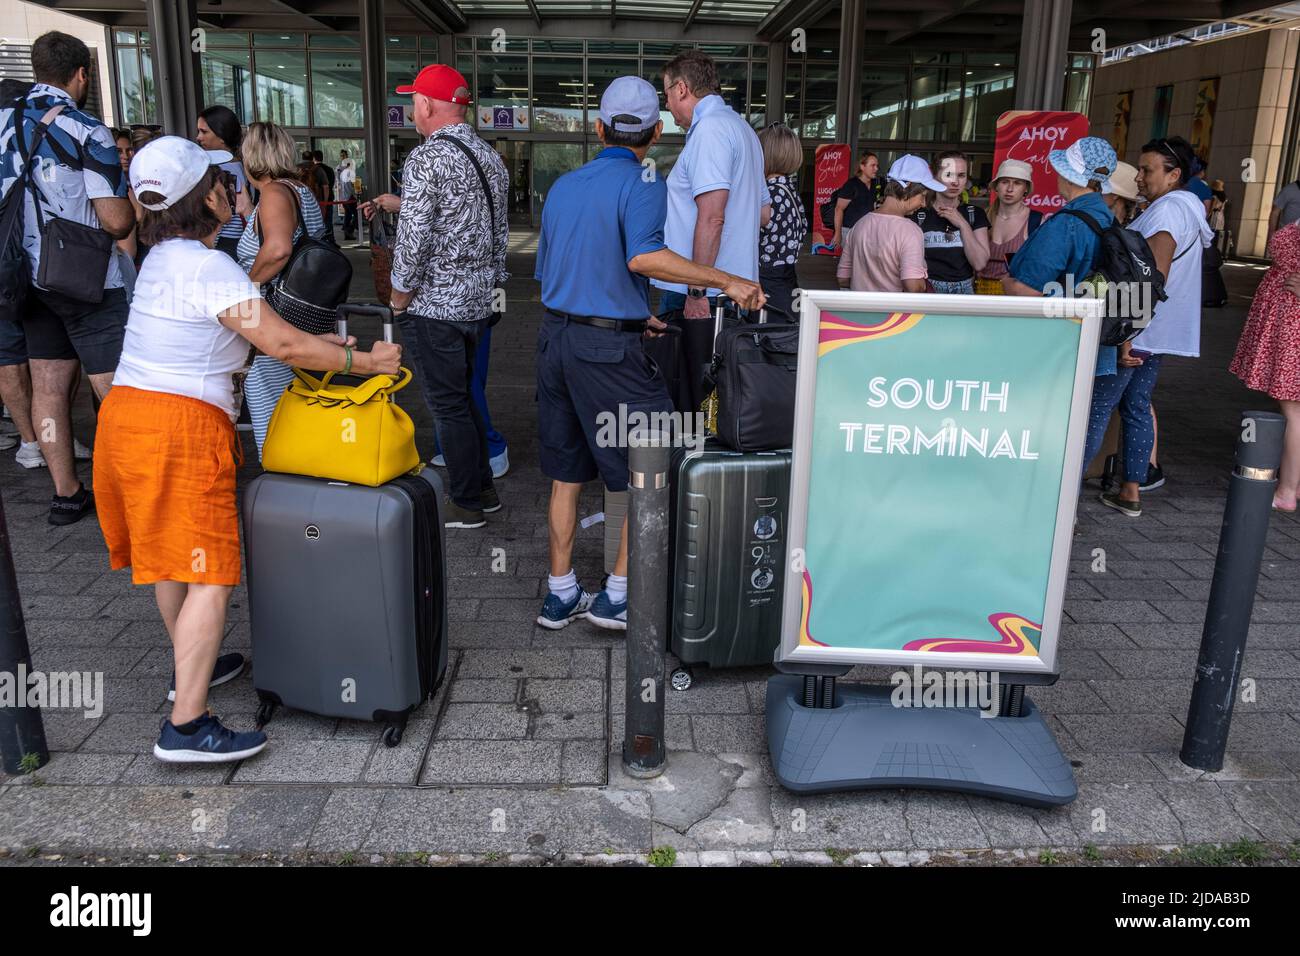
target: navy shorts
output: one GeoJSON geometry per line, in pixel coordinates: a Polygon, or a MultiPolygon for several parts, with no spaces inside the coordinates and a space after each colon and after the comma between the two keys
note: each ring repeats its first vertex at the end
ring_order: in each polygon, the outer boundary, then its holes
{"type": "Polygon", "coordinates": [[[580,484],[601,477],[609,491],[624,491],[628,482],[627,435],[640,420],[654,414],[673,412],[666,386],[655,364],[643,353],[641,332],[622,332],[579,324],[547,312],[539,334],[537,364],[540,456],[542,471],[553,480],[580,484]]]}

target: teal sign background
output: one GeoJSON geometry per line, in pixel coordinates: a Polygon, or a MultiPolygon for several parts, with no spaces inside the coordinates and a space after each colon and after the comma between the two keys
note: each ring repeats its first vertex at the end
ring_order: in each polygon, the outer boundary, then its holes
{"type": "MultiPolygon", "coordinates": [[[[804,554],[804,603],[798,644],[837,648],[971,652],[1036,657],[1041,636],[1082,327],[1078,321],[1045,318],[854,312],[826,309],[821,312],[811,447],[811,469],[804,554]],[[887,448],[891,425],[908,428],[903,448],[914,451],[914,429],[928,438],[947,432],[943,455],[922,447],[914,454],[864,452],[867,424],[883,425],[872,447],[887,448]],[[1008,383],[1004,412],[994,399],[981,411],[982,386],[970,389],[970,410],[961,410],[963,391],[954,385],[948,408],[929,408],[924,390],[931,379],[933,399],[942,402],[948,381],[988,382],[994,397],[1008,383]],[[917,380],[922,398],[914,407],[870,407],[872,379],[881,377],[876,398],[903,378],[917,380]],[[989,454],[1005,430],[1015,457],[950,456],[950,448],[961,451],[963,429],[977,441],[985,427],[989,454]],[[847,435],[842,423],[865,426],[847,435]],[[1035,461],[1020,458],[1023,450],[1039,455],[1035,461]]],[[[897,397],[908,405],[917,391],[903,384],[897,397]]]]}

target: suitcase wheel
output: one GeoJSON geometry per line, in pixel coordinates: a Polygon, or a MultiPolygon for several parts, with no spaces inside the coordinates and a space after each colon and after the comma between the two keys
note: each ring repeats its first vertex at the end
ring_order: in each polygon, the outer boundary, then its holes
{"type": "Polygon", "coordinates": [[[670,684],[673,690],[683,692],[689,689],[693,683],[693,673],[691,669],[683,667],[678,667],[671,672],[670,679],[670,684]]]}
{"type": "Polygon", "coordinates": [[[389,748],[397,747],[401,741],[403,734],[403,726],[396,724],[389,724],[385,728],[382,734],[381,739],[384,745],[389,748]]]}
{"type": "Polygon", "coordinates": [[[255,725],[258,730],[266,725],[272,718],[276,705],[275,701],[263,699],[257,708],[255,719],[255,725]]]}

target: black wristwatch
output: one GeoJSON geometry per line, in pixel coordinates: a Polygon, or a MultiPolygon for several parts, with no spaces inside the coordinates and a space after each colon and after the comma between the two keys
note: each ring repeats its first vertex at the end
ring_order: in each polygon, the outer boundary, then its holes
{"type": "Polygon", "coordinates": [[[701,288],[689,288],[688,286],[687,294],[690,298],[697,299],[702,299],[707,298],[707,289],[701,288]]]}

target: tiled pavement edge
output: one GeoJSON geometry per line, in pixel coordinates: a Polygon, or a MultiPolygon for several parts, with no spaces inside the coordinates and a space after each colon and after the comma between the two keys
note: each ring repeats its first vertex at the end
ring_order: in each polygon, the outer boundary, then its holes
{"type": "MultiPolygon", "coordinates": [[[[1254,840],[1288,843],[1300,834],[1300,521],[1274,515],[1243,675],[1253,681],[1252,699],[1238,699],[1227,766],[1219,775],[1190,772],[1177,761],[1239,410],[1270,405],[1224,372],[1259,271],[1230,266],[1231,307],[1205,313],[1205,358],[1168,361],[1156,396],[1168,486],[1146,497],[1144,516],[1134,521],[1104,509],[1085,491],[1066,607],[1060,683],[1030,691],[1075,766],[1081,796],[1071,807],[1047,811],[952,794],[896,791],[796,797],[773,783],[764,749],[765,668],[708,674],[667,702],[668,774],[654,781],[632,781],[621,773],[623,651],[619,640],[580,623],[554,634],[533,626],[546,575],[546,480],[538,473],[531,362],[540,308],[529,255],[535,236],[512,236],[510,313],[495,330],[490,392],[496,425],[509,439],[512,472],[499,484],[504,507],[483,531],[451,531],[448,546],[452,654],[445,685],[415,715],[399,748],[383,748],[375,726],[279,711],[268,728],[273,746],[238,767],[183,769],[158,764],[150,754],[170,671],[169,648],[148,591],[131,589],[127,573],[110,573],[95,522],[57,530],[43,522],[49,491],[44,472],[24,472],[0,454],[0,476],[35,664],[45,670],[102,670],[106,688],[104,715],[94,720],[66,710],[44,713],[53,762],[31,778],[0,778],[0,847],[61,850],[401,852],[535,855],[640,852],[668,844],[703,861],[719,851],[760,859],[841,847],[901,858],[940,849],[1112,846],[1254,840]],[[1106,572],[1093,572],[1096,548],[1105,549],[1106,572]]],[[[213,707],[237,726],[249,726],[257,701],[247,674],[213,693],[213,707]]],[[[598,526],[579,535],[578,573],[590,587],[600,579],[601,535],[598,526]]],[[[232,607],[227,648],[249,651],[248,613],[241,588],[232,607]]],[[[430,421],[414,388],[400,396],[416,420],[423,452],[431,445],[430,421]]],[[[826,261],[804,267],[808,286],[831,285],[826,261]]],[[[354,298],[368,297],[368,269],[358,255],[354,298]]],[[[602,510],[597,487],[583,494],[582,515],[602,510]]],[[[84,440],[94,426],[84,401],[77,423],[84,440]]]]}

